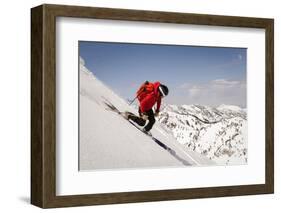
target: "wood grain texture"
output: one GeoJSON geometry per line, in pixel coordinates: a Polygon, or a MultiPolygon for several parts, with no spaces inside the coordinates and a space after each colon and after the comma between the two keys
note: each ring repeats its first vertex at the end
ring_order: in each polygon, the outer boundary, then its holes
{"type": "Polygon", "coordinates": [[[46,4],[44,8],[52,10],[54,16],[72,17],[79,18],[87,18],[106,19],[115,20],[136,21],[157,22],[166,23],[189,24],[203,25],[216,26],[226,26],[258,28],[265,28],[270,21],[270,19],[254,18],[245,17],[229,16],[211,15],[201,14],[183,13],[179,13],[156,11],[133,10],[123,9],[102,8],[88,7],[82,7],[62,5],[50,5],[46,4]]]}
{"type": "Polygon", "coordinates": [[[56,128],[56,95],[55,91],[56,87],[55,50],[55,17],[46,10],[44,6],[39,6],[31,10],[32,34],[31,42],[32,48],[31,62],[32,88],[31,94],[32,98],[32,108],[31,115],[32,113],[31,152],[31,195],[31,203],[44,208],[48,206],[55,196],[55,188],[56,154],[55,150],[56,144],[56,136],[55,132],[56,128]]]}
{"type": "Polygon", "coordinates": [[[155,201],[215,197],[273,193],[274,189],[274,79],[274,59],[274,40],[273,31],[274,25],[272,19],[267,19],[243,17],[208,15],[163,12],[102,8],[83,7],[59,5],[42,5],[31,10],[31,97],[31,203],[42,208],[91,205],[155,201]],[[97,194],[83,195],[56,196],[56,39],[56,17],[92,18],[99,19],[154,22],[163,23],[190,24],[216,26],[242,27],[255,28],[261,28],[266,30],[266,121],[266,136],[265,140],[266,146],[266,184],[254,185],[218,187],[187,189],[178,189],[151,191],[97,194]]]}
{"type": "Polygon", "coordinates": [[[43,175],[42,159],[43,154],[42,125],[42,89],[42,60],[43,56],[42,52],[43,48],[43,33],[42,26],[43,28],[42,20],[43,8],[40,6],[33,10],[31,16],[31,203],[35,205],[42,206],[43,202],[43,189],[42,185],[43,175]]]}
{"type": "Polygon", "coordinates": [[[265,83],[266,85],[266,96],[265,101],[266,99],[265,107],[266,111],[265,122],[266,129],[265,142],[266,151],[265,149],[266,163],[266,184],[270,192],[274,193],[274,21],[272,20],[266,27],[266,59],[265,57],[266,65],[265,77],[266,81],[265,83]]]}

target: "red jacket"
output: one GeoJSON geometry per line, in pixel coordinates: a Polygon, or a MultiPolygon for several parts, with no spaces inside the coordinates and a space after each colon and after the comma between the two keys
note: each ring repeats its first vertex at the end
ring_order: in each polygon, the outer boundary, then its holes
{"type": "Polygon", "coordinates": [[[155,82],[154,84],[153,82],[154,90],[151,92],[144,92],[138,96],[138,99],[140,103],[140,106],[141,112],[145,112],[151,109],[157,102],[157,106],[156,111],[159,111],[161,104],[161,96],[159,91],[158,88],[160,86],[160,82],[155,82]]]}

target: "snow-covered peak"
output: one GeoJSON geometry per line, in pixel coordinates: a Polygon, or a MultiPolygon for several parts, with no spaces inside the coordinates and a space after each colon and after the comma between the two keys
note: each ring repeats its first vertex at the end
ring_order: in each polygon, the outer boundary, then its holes
{"type": "Polygon", "coordinates": [[[83,58],[80,56],[79,57],[79,61],[80,65],[81,65],[85,66],[85,62],[83,58]]]}
{"type": "Polygon", "coordinates": [[[88,75],[92,78],[95,78],[94,74],[88,69],[86,68],[84,59],[80,56],[79,59],[79,64],[80,72],[82,72],[88,75]]]}
{"type": "Polygon", "coordinates": [[[230,105],[223,104],[218,107],[216,108],[219,110],[226,110],[239,111],[237,112],[242,111],[242,108],[238,107],[240,106],[230,105]]]}
{"type": "Polygon", "coordinates": [[[246,111],[237,106],[223,105],[217,108],[200,105],[184,105],[180,106],[174,105],[166,105],[162,110],[158,118],[159,122],[160,122],[173,132],[174,136],[178,142],[185,145],[187,149],[195,151],[206,156],[222,165],[231,164],[243,164],[247,163],[247,116],[246,111]]]}

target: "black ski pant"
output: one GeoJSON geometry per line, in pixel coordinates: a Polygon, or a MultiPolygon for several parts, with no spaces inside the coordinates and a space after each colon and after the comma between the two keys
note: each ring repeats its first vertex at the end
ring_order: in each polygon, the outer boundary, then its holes
{"type": "MultiPolygon", "coordinates": [[[[148,116],[148,121],[149,121],[147,125],[144,127],[145,131],[150,131],[153,126],[155,122],[155,120],[154,113],[152,109],[149,110],[142,114],[144,114],[148,116]]],[[[134,116],[130,116],[130,119],[136,123],[140,126],[144,126],[146,124],[146,120],[140,117],[134,116]]]]}

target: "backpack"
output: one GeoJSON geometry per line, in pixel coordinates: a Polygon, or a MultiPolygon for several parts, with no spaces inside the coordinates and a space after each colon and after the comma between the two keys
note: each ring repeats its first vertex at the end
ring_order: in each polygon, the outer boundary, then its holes
{"type": "Polygon", "coordinates": [[[154,91],[154,84],[150,82],[146,81],[146,83],[145,81],[137,91],[136,96],[137,94],[137,97],[141,96],[142,94],[146,94],[150,93],[154,91]]]}

